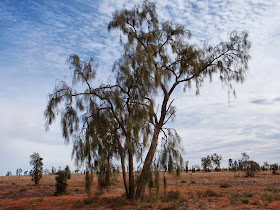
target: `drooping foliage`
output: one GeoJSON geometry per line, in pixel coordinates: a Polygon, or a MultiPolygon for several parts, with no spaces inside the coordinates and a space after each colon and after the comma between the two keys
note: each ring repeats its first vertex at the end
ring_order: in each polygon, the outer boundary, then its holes
{"type": "MultiPolygon", "coordinates": [[[[191,34],[184,26],[174,24],[169,21],[161,22],[157,16],[155,4],[144,0],[143,5],[137,5],[129,10],[125,9],[114,12],[108,27],[109,31],[116,29],[120,30],[124,41],[123,46],[124,50],[122,56],[115,62],[114,69],[115,81],[111,84],[98,84],[95,80],[97,65],[93,55],[86,61],[81,60],[78,55],[71,55],[68,61],[73,74],[73,83],[69,86],[64,80],[57,84],[52,94],[49,95],[49,102],[45,111],[46,123],[47,127],[52,124],[58,114],[61,116],[62,135],[68,143],[71,137],[73,141],[73,155],[77,165],[85,165],[88,172],[95,168],[109,174],[113,159],[119,159],[122,170],[125,191],[128,199],[143,198],[146,186],[150,179],[151,166],[156,156],[163,169],[172,165],[176,166],[182,159],[180,155],[180,139],[175,130],[166,127],[167,122],[175,117],[176,110],[173,104],[172,94],[181,85],[188,89],[195,85],[197,95],[205,79],[217,75],[222,83],[234,93],[234,82],[244,82],[249,57],[248,52],[250,43],[246,32],[239,33],[235,32],[231,33],[229,41],[213,46],[205,45],[201,47],[194,45],[189,41],[191,34]],[[134,173],[135,167],[135,159],[140,166],[141,173],[135,185],[134,173]],[[128,164],[128,181],[126,175],[126,164],[128,164]]],[[[109,181],[109,175],[105,180],[109,181]]]]}

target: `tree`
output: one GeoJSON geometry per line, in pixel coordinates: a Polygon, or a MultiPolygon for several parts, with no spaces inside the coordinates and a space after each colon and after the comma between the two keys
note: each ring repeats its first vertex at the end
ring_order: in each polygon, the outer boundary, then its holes
{"type": "Polygon", "coordinates": [[[30,165],[34,166],[33,167],[33,168],[30,172],[31,177],[32,175],[32,181],[34,181],[37,186],[39,182],[42,177],[43,171],[43,161],[42,163],[43,158],[40,157],[39,153],[34,152],[31,156],[30,154],[31,162],[30,160],[30,165]]]}
{"type": "Polygon", "coordinates": [[[262,167],[263,171],[266,170],[268,170],[270,167],[269,163],[266,161],[265,161],[262,167]]]}
{"type": "Polygon", "coordinates": [[[44,173],[45,175],[49,175],[50,173],[49,169],[44,169],[44,173]]]}
{"type": "Polygon", "coordinates": [[[229,171],[232,170],[233,170],[233,160],[231,159],[230,158],[228,162],[229,164],[229,171]]]}
{"type": "Polygon", "coordinates": [[[219,171],[220,169],[221,162],[222,158],[222,156],[220,156],[216,153],[215,152],[212,156],[211,154],[211,160],[214,166],[216,166],[215,169],[215,171],[219,171]]]}
{"type": "Polygon", "coordinates": [[[24,175],[28,175],[28,171],[26,171],[25,170],[24,175]]]}
{"type": "Polygon", "coordinates": [[[49,100],[45,113],[47,129],[53,122],[59,112],[61,116],[62,134],[67,143],[72,136],[73,142],[73,153],[77,165],[84,163],[88,169],[93,168],[94,159],[101,163],[105,160],[111,162],[113,157],[120,158],[125,191],[128,199],[143,198],[146,186],[148,182],[152,164],[156,157],[164,167],[172,161],[175,165],[182,161],[180,153],[180,138],[175,129],[167,128],[166,124],[170,119],[174,119],[176,109],[173,105],[173,92],[183,84],[185,90],[195,85],[197,95],[199,90],[206,78],[212,79],[215,74],[219,77],[221,83],[228,87],[229,92],[235,94],[233,82],[244,82],[249,57],[248,52],[250,45],[247,33],[232,32],[229,41],[221,43],[215,46],[205,45],[201,48],[190,43],[191,33],[183,26],[174,24],[169,21],[165,22],[160,22],[156,13],[156,5],[145,0],[142,6],[137,5],[130,10],[125,9],[115,12],[108,27],[109,31],[119,29],[127,41],[123,44],[124,52],[120,59],[116,61],[114,66],[115,80],[109,84],[102,84],[97,87],[95,82],[96,64],[95,58],[91,55],[87,61],[82,61],[78,55],[71,55],[68,60],[73,73],[73,85],[68,85],[64,80],[57,84],[52,94],[49,95],[49,100]],[[139,160],[142,169],[135,186],[134,171],[134,160],[139,160]],[[128,180],[127,182],[125,164],[128,163],[128,180]],[[80,88],[74,88],[78,83],[80,88]],[[161,145],[160,150],[157,145],[161,145]],[[84,91],[80,90],[85,87],[84,91]],[[163,138],[159,138],[162,134],[163,138]]]}
{"type": "Polygon", "coordinates": [[[52,167],[51,172],[52,174],[56,174],[56,168],[54,167],[52,167]]]}
{"type": "Polygon", "coordinates": [[[12,172],[10,171],[9,170],[6,174],[6,176],[12,176],[12,172]]]}
{"type": "Polygon", "coordinates": [[[210,172],[210,169],[214,168],[213,167],[211,159],[211,156],[209,155],[206,157],[201,158],[201,165],[205,172],[210,172]]]}
{"type": "Polygon", "coordinates": [[[16,171],[16,175],[19,176],[21,175],[22,171],[21,167],[20,169],[19,167],[16,171]]]}

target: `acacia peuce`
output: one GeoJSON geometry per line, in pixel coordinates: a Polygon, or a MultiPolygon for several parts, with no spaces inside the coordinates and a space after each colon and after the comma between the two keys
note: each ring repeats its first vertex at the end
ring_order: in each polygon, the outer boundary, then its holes
{"type": "Polygon", "coordinates": [[[125,191],[128,199],[139,199],[143,198],[146,186],[150,177],[152,164],[156,157],[164,168],[172,162],[181,160],[178,148],[180,143],[180,139],[175,129],[165,128],[167,122],[174,117],[175,112],[172,95],[177,88],[183,85],[185,90],[195,86],[197,95],[206,78],[211,80],[216,75],[224,86],[227,86],[229,91],[235,94],[234,89],[234,83],[243,82],[248,68],[248,64],[250,43],[246,32],[232,32],[228,41],[221,42],[215,46],[205,44],[201,47],[191,44],[191,34],[184,26],[174,24],[169,21],[161,22],[157,16],[155,4],[144,0],[143,5],[136,5],[131,10],[124,9],[113,13],[112,19],[108,26],[108,30],[120,30],[121,35],[127,38],[122,45],[124,49],[121,57],[114,63],[114,84],[101,84],[97,87],[95,77],[97,71],[95,58],[91,56],[87,61],[82,61],[78,55],[70,55],[69,60],[70,68],[73,72],[73,83],[69,86],[64,80],[57,84],[52,94],[49,95],[49,100],[45,113],[47,127],[52,124],[58,114],[61,114],[61,123],[63,136],[68,143],[71,137],[73,141],[73,154],[77,165],[85,164],[88,170],[95,169],[110,173],[111,164],[113,159],[119,159],[122,171],[125,191]],[[134,173],[135,163],[140,163],[140,173],[136,180],[134,173]],[[128,181],[126,175],[126,162],[128,166],[128,181]],[[74,87],[79,83],[79,89],[74,87]],[[158,150],[159,144],[163,147],[158,150]]]}

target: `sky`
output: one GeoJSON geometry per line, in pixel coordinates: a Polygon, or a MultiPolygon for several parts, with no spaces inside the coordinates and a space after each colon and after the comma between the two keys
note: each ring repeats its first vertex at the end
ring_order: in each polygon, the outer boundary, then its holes
{"type": "MultiPolygon", "coordinates": [[[[37,152],[43,157],[44,168],[59,167],[63,168],[68,164],[73,171],[76,167],[71,159],[72,144],[66,145],[62,137],[59,122],[52,126],[48,132],[45,131],[44,111],[48,100],[48,94],[52,92],[55,85],[59,80],[70,80],[71,73],[66,62],[69,55],[77,54],[86,59],[90,55],[94,55],[98,61],[97,82],[105,82],[112,74],[112,66],[115,60],[120,57],[122,50],[119,40],[121,34],[117,31],[108,32],[107,27],[114,11],[130,7],[142,1],[116,0],[51,0],[45,1],[23,0],[0,0],[0,167],[0,177],[11,171],[14,175],[19,167],[24,171],[32,168],[29,163],[31,154],[37,152]]],[[[216,80],[211,83],[206,82],[201,89],[199,96],[195,96],[195,90],[184,92],[180,90],[175,91],[176,119],[168,125],[175,128],[181,137],[182,143],[184,147],[183,158],[189,161],[189,165],[201,165],[200,158],[216,153],[223,156],[222,166],[226,167],[229,158],[236,160],[241,159],[241,153],[245,152],[254,160],[262,165],[265,160],[271,163],[279,163],[280,155],[280,69],[279,65],[280,57],[280,1],[274,0],[155,0],[159,17],[163,21],[169,20],[183,25],[192,32],[191,42],[201,45],[205,42],[215,44],[227,39],[229,33],[234,30],[240,31],[247,30],[252,46],[250,53],[249,70],[245,83],[236,85],[237,98],[228,98],[227,89],[216,80]]]]}

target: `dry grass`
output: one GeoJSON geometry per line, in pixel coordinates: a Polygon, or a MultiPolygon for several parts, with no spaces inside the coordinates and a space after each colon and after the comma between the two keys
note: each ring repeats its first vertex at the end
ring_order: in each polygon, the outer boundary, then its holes
{"type": "Polygon", "coordinates": [[[22,176],[0,177],[0,209],[54,209],[52,208],[61,209],[96,209],[100,208],[107,209],[145,209],[149,208],[166,209],[172,209],[176,208],[181,209],[220,209],[224,208],[229,209],[277,209],[280,205],[280,176],[271,174],[269,170],[268,172],[262,172],[253,178],[245,178],[241,172],[236,173],[230,172],[216,172],[206,173],[202,172],[190,173],[181,172],[181,176],[166,174],[167,182],[167,187],[166,192],[164,189],[163,176],[160,172],[160,190],[158,194],[155,188],[150,191],[147,189],[147,198],[143,201],[130,202],[125,199],[121,173],[114,177],[114,184],[102,194],[98,193],[96,176],[93,181],[92,197],[88,200],[84,185],[85,174],[72,175],[72,178],[68,182],[68,189],[69,195],[57,196],[53,196],[55,189],[55,175],[44,175],[38,186],[34,186],[30,176],[22,176]]]}

